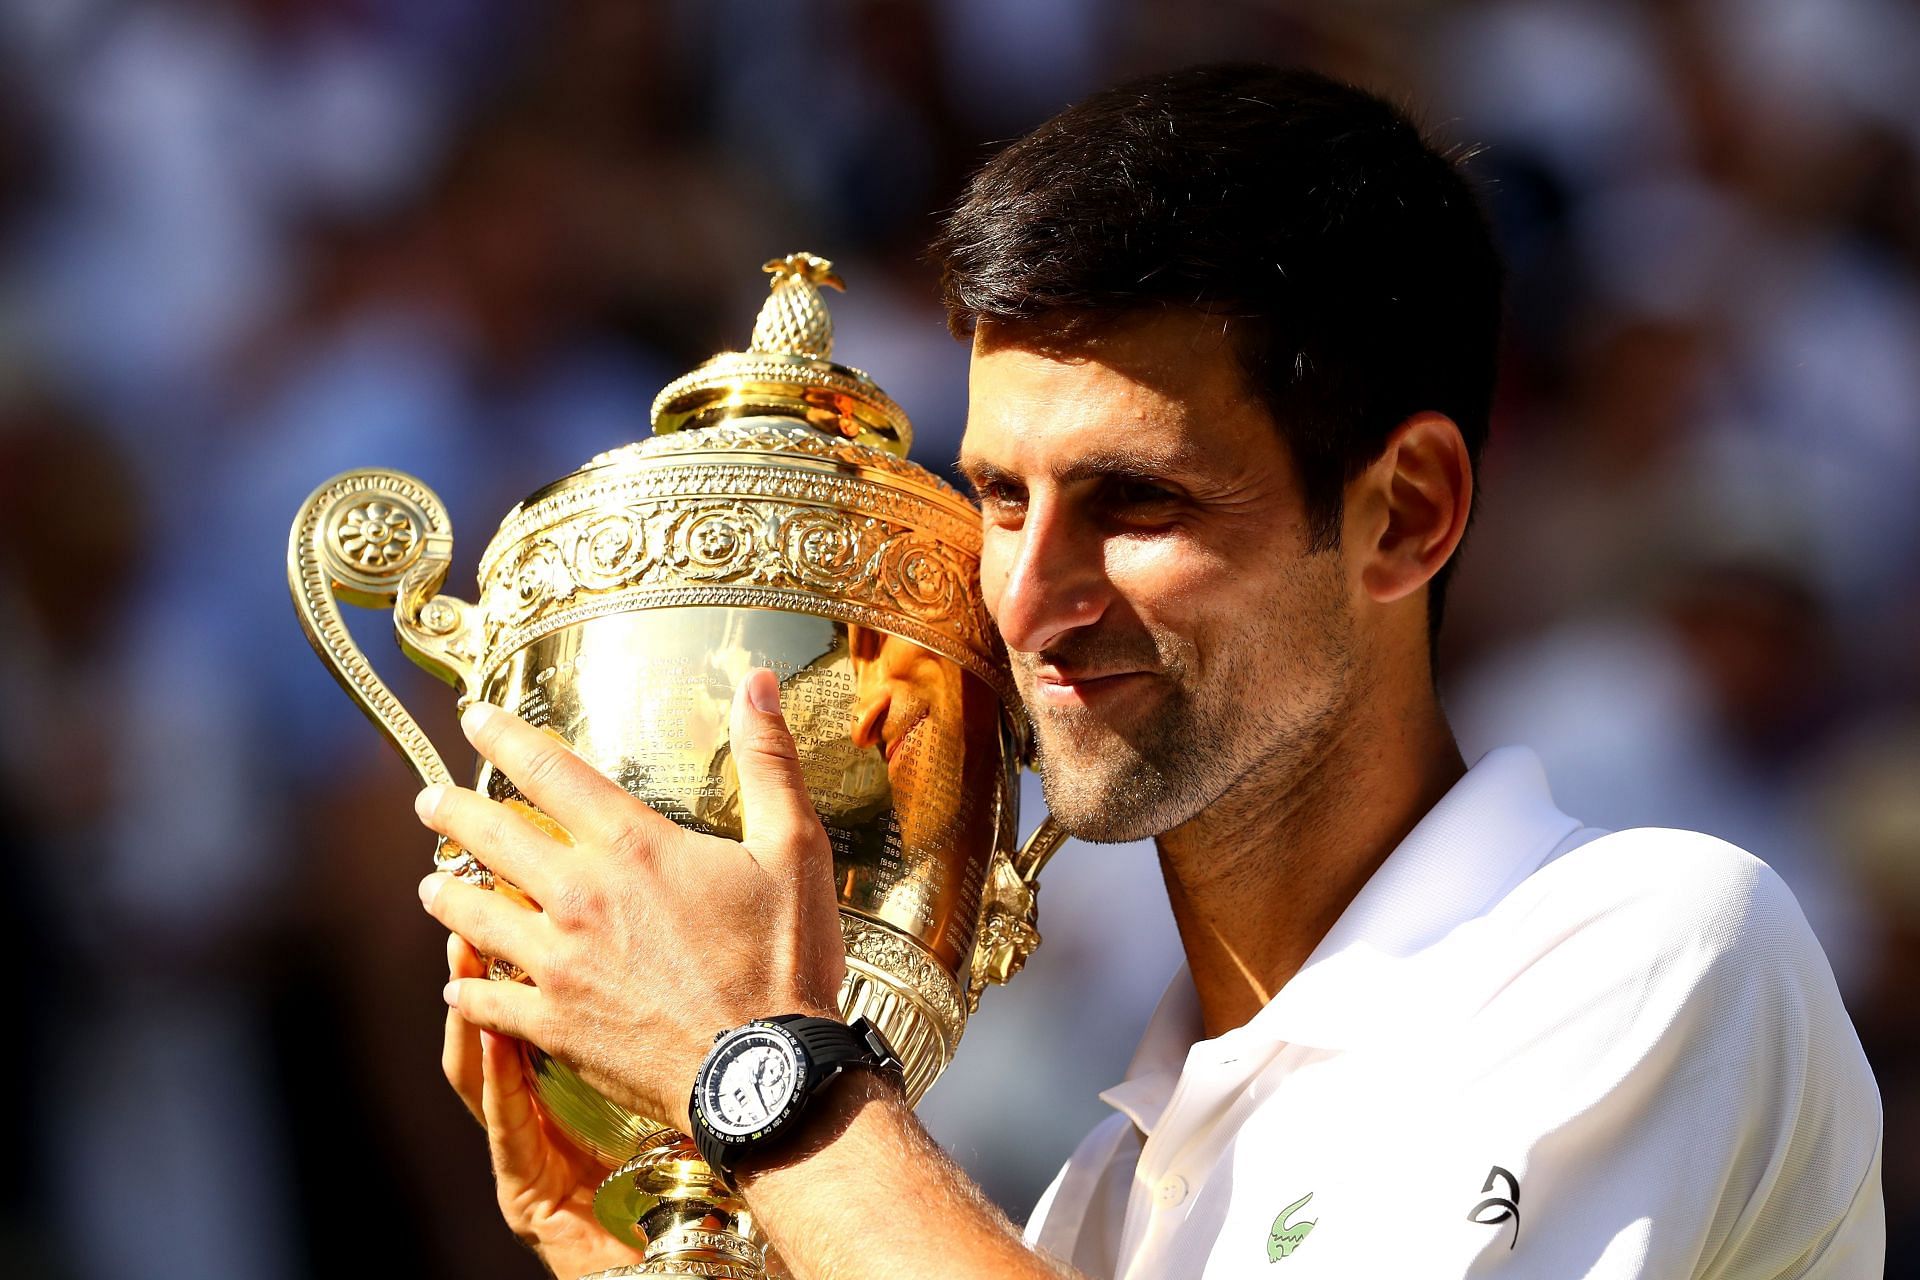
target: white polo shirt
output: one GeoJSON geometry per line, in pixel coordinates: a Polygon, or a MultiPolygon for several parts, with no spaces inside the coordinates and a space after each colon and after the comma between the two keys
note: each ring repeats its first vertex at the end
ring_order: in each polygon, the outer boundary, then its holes
{"type": "Polygon", "coordinates": [[[1476,764],[1388,857],[1297,974],[1247,1025],[1205,1041],[1191,980],[1183,970],[1161,1001],[1125,1081],[1101,1096],[1117,1110],[1083,1141],[1033,1213],[1027,1240],[1100,1280],[1524,1277],[1858,1278],[1881,1277],[1885,1246],[1878,1092],[1825,960],[1789,891],[1763,863],[1713,837],[1665,829],[1606,833],[1583,827],[1554,808],[1539,761],[1525,748],[1500,748],[1476,764]]]}

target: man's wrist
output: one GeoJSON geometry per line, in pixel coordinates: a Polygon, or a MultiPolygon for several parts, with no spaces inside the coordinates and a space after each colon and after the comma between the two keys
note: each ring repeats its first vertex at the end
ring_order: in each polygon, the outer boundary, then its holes
{"type": "Polygon", "coordinates": [[[855,1069],[820,1098],[821,1112],[792,1145],[773,1149],[746,1163],[736,1184],[761,1227],[795,1274],[884,1277],[959,1274],[1060,1280],[1068,1274],[1025,1248],[1018,1232],[919,1125],[901,1085],[872,1070],[855,1069]]]}

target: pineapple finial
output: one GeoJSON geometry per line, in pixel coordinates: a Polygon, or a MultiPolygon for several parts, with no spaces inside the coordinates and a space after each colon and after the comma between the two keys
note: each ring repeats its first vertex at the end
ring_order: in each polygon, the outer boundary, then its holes
{"type": "Polygon", "coordinates": [[[757,318],[749,351],[756,353],[783,353],[823,360],[831,357],[834,328],[819,287],[846,288],[829,261],[804,251],[768,261],[762,269],[772,275],[771,292],[757,318]]]}

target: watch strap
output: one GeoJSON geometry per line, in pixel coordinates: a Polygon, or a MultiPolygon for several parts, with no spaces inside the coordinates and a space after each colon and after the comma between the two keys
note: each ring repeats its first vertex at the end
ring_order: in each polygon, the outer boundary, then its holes
{"type": "Polygon", "coordinates": [[[795,1036],[807,1053],[810,1065],[808,1088],[815,1088],[849,1065],[903,1071],[903,1065],[879,1031],[863,1016],[848,1024],[835,1019],[796,1015],[785,1015],[765,1021],[782,1023],[795,1036]]]}

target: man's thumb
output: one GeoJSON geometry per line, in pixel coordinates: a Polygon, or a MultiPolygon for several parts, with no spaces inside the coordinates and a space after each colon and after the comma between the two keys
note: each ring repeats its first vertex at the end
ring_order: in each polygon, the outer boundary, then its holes
{"type": "Polygon", "coordinates": [[[775,859],[788,867],[827,854],[827,838],[808,794],[795,742],[780,710],[778,680],[770,670],[753,669],[736,690],[731,712],[730,739],[739,781],[744,840],[762,863],[775,859]]]}

